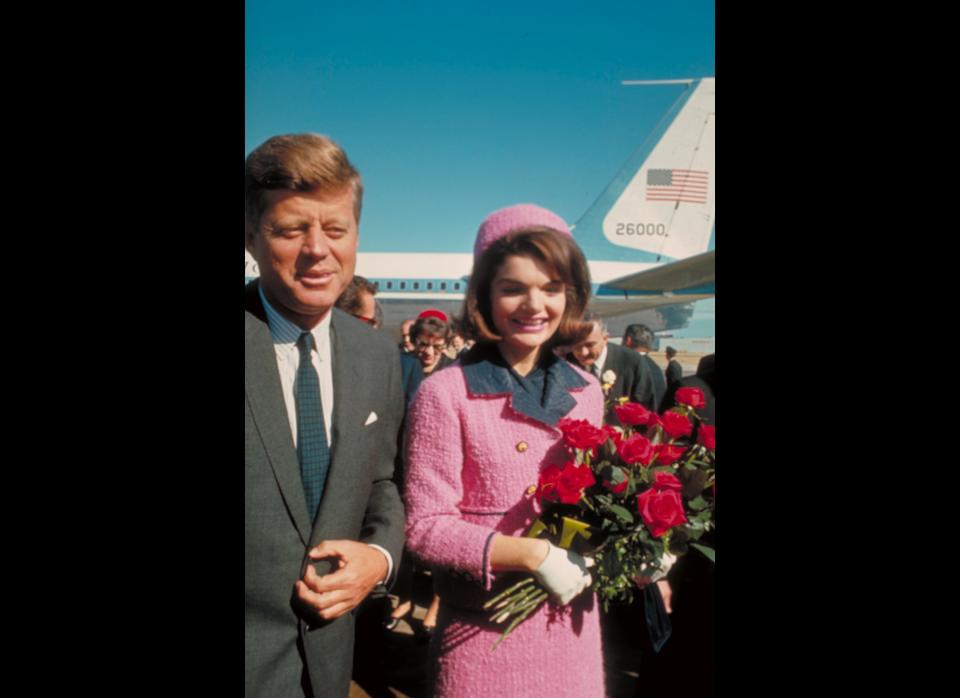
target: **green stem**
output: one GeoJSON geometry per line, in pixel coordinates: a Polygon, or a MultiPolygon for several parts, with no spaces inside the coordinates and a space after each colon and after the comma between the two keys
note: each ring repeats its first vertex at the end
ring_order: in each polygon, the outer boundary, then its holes
{"type": "Polygon", "coordinates": [[[500,623],[514,616],[521,615],[532,607],[539,605],[539,599],[544,592],[538,590],[538,592],[504,610],[499,614],[495,616],[494,622],[500,623]]]}
{"type": "Polygon", "coordinates": [[[529,586],[516,594],[503,600],[496,606],[493,608],[498,609],[511,610],[533,595],[538,592],[538,587],[534,586],[529,586]]]}
{"type": "Polygon", "coordinates": [[[516,590],[523,586],[535,582],[534,578],[531,576],[524,579],[502,592],[495,597],[484,604],[483,610],[487,610],[499,600],[509,595],[516,590]]]}
{"type": "Polygon", "coordinates": [[[495,650],[500,643],[513,631],[513,629],[533,613],[548,596],[546,592],[543,592],[536,597],[537,602],[529,608],[522,614],[513,620],[510,624],[504,631],[500,637],[491,649],[491,651],[495,650]]]}

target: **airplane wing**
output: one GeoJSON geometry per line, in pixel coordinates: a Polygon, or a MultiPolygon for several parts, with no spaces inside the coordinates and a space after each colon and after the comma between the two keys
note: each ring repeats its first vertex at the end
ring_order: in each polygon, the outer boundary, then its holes
{"type": "Polygon", "coordinates": [[[601,285],[605,289],[639,292],[682,292],[688,290],[714,295],[715,271],[715,249],[648,270],[610,280],[601,285]]]}
{"type": "MultiPolygon", "coordinates": [[[[608,318],[649,311],[682,304],[691,308],[694,301],[715,297],[715,249],[707,252],[648,270],[613,279],[597,286],[590,308],[608,318]]],[[[631,321],[644,322],[639,316],[631,321]]]]}

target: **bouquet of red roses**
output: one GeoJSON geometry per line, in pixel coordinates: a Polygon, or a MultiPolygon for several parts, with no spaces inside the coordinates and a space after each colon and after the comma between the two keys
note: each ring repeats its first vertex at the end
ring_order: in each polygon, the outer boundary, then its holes
{"type": "MultiPolygon", "coordinates": [[[[714,549],[697,542],[714,525],[715,481],[715,428],[701,422],[696,410],[705,406],[703,392],[693,387],[676,390],[677,406],[659,415],[638,404],[627,402],[614,408],[623,427],[590,425],[586,420],[562,420],[558,425],[572,456],[563,464],[544,467],[535,490],[543,512],[527,535],[546,538],[553,543],[594,559],[591,587],[606,609],[613,600],[630,600],[637,588],[635,580],[654,576],[664,565],[664,556],[685,554],[691,546],[715,561],[714,549]]],[[[492,621],[508,624],[498,643],[547,599],[547,594],[531,576],[491,599],[483,608],[493,610],[492,621]]]]}

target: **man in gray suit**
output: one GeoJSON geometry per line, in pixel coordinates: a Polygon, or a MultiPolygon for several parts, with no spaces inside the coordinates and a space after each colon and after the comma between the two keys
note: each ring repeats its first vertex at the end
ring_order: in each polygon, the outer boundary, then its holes
{"type": "Polygon", "coordinates": [[[655,411],[659,406],[653,375],[649,368],[637,353],[608,342],[609,333],[602,317],[595,313],[591,312],[585,315],[584,321],[592,323],[592,332],[582,341],[573,347],[567,357],[568,361],[575,361],[583,368],[597,377],[604,389],[606,399],[610,405],[604,420],[609,423],[620,425],[613,408],[619,404],[619,398],[625,398],[655,411]]]}
{"type": "Polygon", "coordinates": [[[347,696],[354,640],[354,609],[379,584],[390,584],[403,547],[404,511],[392,477],[403,408],[399,359],[391,339],[332,306],[354,274],[362,193],[361,179],[339,146],[323,136],[310,134],[273,137],[248,155],[245,165],[245,246],[258,263],[261,276],[245,288],[245,695],[250,697],[347,696]]]}

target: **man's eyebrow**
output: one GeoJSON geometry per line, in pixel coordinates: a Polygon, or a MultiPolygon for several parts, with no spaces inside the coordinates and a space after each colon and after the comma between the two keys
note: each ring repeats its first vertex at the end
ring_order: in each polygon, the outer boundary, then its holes
{"type": "Polygon", "coordinates": [[[268,221],[267,224],[273,227],[278,227],[296,225],[301,225],[307,221],[306,217],[289,214],[268,221]]]}

